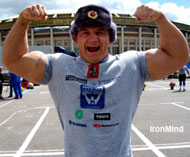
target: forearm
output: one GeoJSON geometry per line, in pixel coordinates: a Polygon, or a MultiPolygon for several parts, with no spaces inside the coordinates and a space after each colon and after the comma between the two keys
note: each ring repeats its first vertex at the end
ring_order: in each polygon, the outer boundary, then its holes
{"type": "Polygon", "coordinates": [[[160,48],[166,53],[175,59],[181,59],[182,62],[186,62],[188,59],[188,51],[189,53],[187,42],[184,36],[178,28],[165,17],[166,16],[162,14],[158,20],[156,20],[160,34],[160,48]]]}
{"type": "Polygon", "coordinates": [[[29,53],[28,52],[28,40],[27,33],[29,25],[31,20],[44,20],[44,21],[48,19],[48,17],[44,6],[39,4],[34,4],[36,5],[29,6],[24,9],[20,14],[19,17],[9,33],[4,43],[2,57],[2,61],[8,70],[28,80],[32,81],[39,84],[43,76],[45,70],[45,66],[46,58],[42,51],[33,51],[29,53]]]}
{"type": "Polygon", "coordinates": [[[160,34],[160,48],[158,49],[151,49],[146,51],[146,59],[147,67],[151,80],[157,80],[167,76],[172,73],[180,69],[188,60],[189,50],[187,42],[183,35],[177,27],[169,21],[163,13],[158,10],[153,9],[143,5],[139,7],[138,7],[134,15],[135,15],[137,21],[154,21],[157,23],[160,34]]]}
{"type": "Polygon", "coordinates": [[[23,18],[21,14],[18,19],[14,25],[6,38],[4,43],[3,45],[2,56],[2,60],[3,64],[7,67],[11,66],[11,64],[15,64],[13,63],[18,61],[22,56],[28,52],[28,43],[27,34],[28,28],[30,21],[23,18]]]}

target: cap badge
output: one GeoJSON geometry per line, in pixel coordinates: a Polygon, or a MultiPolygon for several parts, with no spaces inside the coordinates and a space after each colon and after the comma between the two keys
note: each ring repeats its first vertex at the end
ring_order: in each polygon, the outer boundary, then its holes
{"type": "Polygon", "coordinates": [[[89,11],[88,13],[88,17],[94,19],[96,19],[98,16],[97,12],[92,10],[93,11],[89,11]]]}

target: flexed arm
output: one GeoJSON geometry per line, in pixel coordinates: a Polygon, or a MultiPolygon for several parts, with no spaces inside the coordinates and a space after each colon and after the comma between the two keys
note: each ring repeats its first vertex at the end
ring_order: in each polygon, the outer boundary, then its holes
{"type": "Polygon", "coordinates": [[[28,53],[28,40],[27,33],[29,25],[31,20],[47,20],[47,14],[44,6],[43,5],[35,4],[37,5],[30,6],[24,9],[20,14],[16,22],[12,28],[7,36],[3,45],[2,56],[2,62],[6,67],[9,71],[13,72],[18,75],[28,80],[32,81],[36,83],[40,83],[41,79],[42,79],[45,68],[45,57],[43,53],[39,51],[35,51],[28,53]]]}
{"type": "Polygon", "coordinates": [[[169,21],[163,13],[157,10],[152,9],[146,6],[142,5],[143,6],[138,7],[134,15],[135,16],[136,16],[137,21],[155,21],[158,26],[158,27],[160,34],[160,49],[152,49],[147,51],[147,55],[146,59],[148,71],[152,80],[156,80],[165,77],[181,68],[187,61],[188,59],[189,51],[188,47],[187,42],[183,35],[177,27],[169,21]]]}

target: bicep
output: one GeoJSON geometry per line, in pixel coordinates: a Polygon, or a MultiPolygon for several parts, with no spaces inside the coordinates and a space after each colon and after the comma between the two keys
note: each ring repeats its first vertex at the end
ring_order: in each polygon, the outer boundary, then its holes
{"type": "Polygon", "coordinates": [[[35,83],[40,83],[41,80],[43,76],[45,69],[45,63],[46,59],[45,54],[39,51],[34,51],[29,53],[28,53],[22,56],[14,66],[14,70],[12,72],[16,73],[16,74],[25,79],[31,81],[35,83]]]}
{"type": "Polygon", "coordinates": [[[158,80],[162,78],[166,77],[172,73],[176,71],[182,66],[179,62],[177,58],[172,56],[168,54],[164,51],[160,49],[151,49],[146,52],[146,59],[147,67],[149,74],[151,78],[151,80],[158,80]]]}

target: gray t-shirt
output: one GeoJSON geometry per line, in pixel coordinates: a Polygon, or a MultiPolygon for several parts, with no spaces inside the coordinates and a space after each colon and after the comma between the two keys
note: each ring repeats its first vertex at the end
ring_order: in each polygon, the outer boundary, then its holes
{"type": "Polygon", "coordinates": [[[79,57],[73,57],[63,54],[53,54],[47,56],[46,69],[42,82],[44,84],[48,84],[50,92],[53,98],[62,126],[64,126],[64,139],[65,157],[132,157],[131,146],[131,125],[142,91],[144,85],[144,81],[150,80],[149,74],[148,74],[145,60],[146,56],[145,52],[129,51],[115,56],[110,55],[99,64],[89,64],[79,57]]]}

